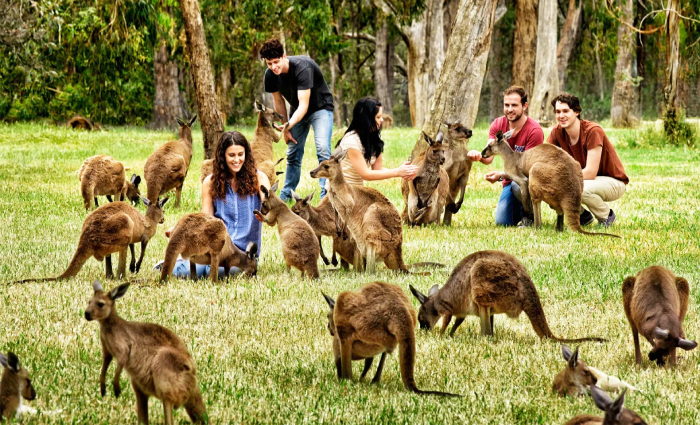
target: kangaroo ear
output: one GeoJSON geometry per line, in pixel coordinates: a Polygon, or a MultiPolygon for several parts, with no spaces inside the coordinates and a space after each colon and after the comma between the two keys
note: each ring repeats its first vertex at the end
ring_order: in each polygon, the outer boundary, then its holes
{"type": "Polygon", "coordinates": [[[194,115],[190,120],[187,125],[189,127],[191,127],[197,118],[197,115],[194,115]]]}
{"type": "Polygon", "coordinates": [[[131,183],[137,188],[141,181],[141,177],[139,175],[133,174],[131,178],[131,183]]]}
{"type": "Polygon", "coordinates": [[[578,361],[579,349],[579,347],[577,347],[571,356],[568,360],[567,364],[570,369],[575,369],[578,361]]]}
{"type": "Polygon", "coordinates": [[[7,358],[7,368],[16,373],[17,373],[21,370],[21,366],[18,357],[12,352],[8,351],[7,358]]]}
{"type": "Polygon", "coordinates": [[[498,141],[502,139],[503,139],[504,136],[502,131],[498,131],[496,135],[496,140],[498,141]]]}
{"type": "Polygon", "coordinates": [[[256,99],[255,102],[255,106],[256,110],[260,112],[264,112],[266,108],[265,107],[263,104],[256,99]]]}
{"type": "Polygon", "coordinates": [[[279,181],[276,181],[272,186],[270,189],[270,192],[274,194],[277,190],[278,189],[279,181]]]}
{"type": "Polygon", "coordinates": [[[151,203],[149,199],[145,197],[142,196],[141,199],[145,206],[147,206],[147,207],[151,205],[151,203]]]}
{"type": "Polygon", "coordinates": [[[561,344],[562,346],[562,355],[565,361],[568,361],[571,357],[573,354],[572,350],[565,344],[561,344]]]}
{"type": "Polygon", "coordinates": [[[433,143],[433,140],[423,131],[422,130],[421,135],[422,137],[427,144],[430,145],[433,143]]]}
{"type": "Polygon", "coordinates": [[[600,410],[607,411],[608,406],[613,402],[606,392],[594,385],[591,385],[590,388],[591,394],[595,404],[600,410]]]}
{"type": "Polygon", "coordinates": [[[176,118],[176,120],[178,124],[180,127],[185,126],[185,123],[178,118],[176,118]]]}
{"type": "Polygon", "coordinates": [[[100,291],[104,291],[103,287],[100,281],[99,280],[95,280],[93,283],[93,289],[95,293],[100,291]]]}
{"type": "Polygon", "coordinates": [[[444,135],[442,131],[439,131],[437,135],[435,141],[435,143],[442,143],[444,139],[444,135]]]}
{"type": "Polygon", "coordinates": [[[655,339],[664,340],[668,339],[669,335],[669,331],[656,327],[653,332],[654,337],[655,339]]]}
{"type": "Polygon", "coordinates": [[[298,202],[298,201],[302,201],[301,195],[300,197],[294,190],[291,190],[291,194],[293,199],[298,202]]]}
{"type": "Polygon", "coordinates": [[[333,299],[329,296],[322,292],[323,295],[325,299],[331,310],[333,310],[335,305],[335,300],[333,299]]]}
{"type": "Polygon", "coordinates": [[[609,409],[606,412],[606,418],[609,415],[616,419],[614,423],[619,423],[619,419],[623,409],[627,388],[625,388],[619,396],[609,405],[609,409]]]}
{"type": "Polygon", "coordinates": [[[258,247],[256,243],[251,241],[247,245],[246,249],[246,253],[248,257],[252,259],[258,251],[258,247]]]}
{"type": "Polygon", "coordinates": [[[678,347],[683,349],[687,351],[694,349],[697,347],[697,343],[698,342],[689,340],[682,338],[680,338],[677,345],[678,347]]]}
{"type": "Polygon", "coordinates": [[[304,197],[304,202],[307,203],[308,203],[312,200],[316,190],[315,189],[312,193],[305,198],[304,197]]]}
{"type": "Polygon", "coordinates": [[[110,297],[114,300],[118,299],[124,296],[129,288],[130,284],[131,283],[127,282],[117,287],[112,289],[110,292],[110,297]]]}
{"type": "Polygon", "coordinates": [[[439,285],[435,284],[429,290],[428,297],[431,297],[436,294],[439,290],[439,285]]]}
{"type": "Polygon", "coordinates": [[[447,126],[448,126],[452,125],[450,124],[446,121],[443,119],[438,120],[443,124],[447,126]]]}
{"type": "Polygon", "coordinates": [[[168,202],[169,198],[169,196],[158,202],[158,207],[163,208],[166,203],[168,202]]]}
{"type": "Polygon", "coordinates": [[[0,365],[5,368],[9,368],[8,358],[7,357],[4,353],[0,353],[0,365]]]}
{"type": "Polygon", "coordinates": [[[347,154],[347,150],[343,150],[341,147],[337,147],[333,152],[332,154],[332,158],[336,159],[337,161],[341,161],[345,158],[347,154]]]}
{"type": "Polygon", "coordinates": [[[428,297],[427,297],[411,285],[409,285],[409,287],[413,295],[417,298],[421,305],[422,305],[427,301],[428,297]]]}

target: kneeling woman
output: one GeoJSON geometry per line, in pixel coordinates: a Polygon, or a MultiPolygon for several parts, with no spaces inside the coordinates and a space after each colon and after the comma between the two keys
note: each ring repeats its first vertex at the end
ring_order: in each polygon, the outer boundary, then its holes
{"type": "MultiPolygon", "coordinates": [[[[202,212],[220,218],[225,224],[234,245],[244,252],[248,242],[253,241],[261,248],[262,223],[255,219],[253,210],[261,208],[261,186],[270,187],[269,180],[265,174],[257,170],[248,141],[240,132],[232,131],[223,134],[216,148],[213,173],[202,182],[202,212]]],[[[185,278],[190,276],[190,265],[188,260],[178,259],[173,272],[176,277],[185,278]]],[[[197,264],[197,278],[209,276],[211,266],[197,264]]],[[[229,273],[234,274],[241,270],[233,266],[229,273]]],[[[223,275],[224,269],[219,267],[219,276],[223,275]]]]}

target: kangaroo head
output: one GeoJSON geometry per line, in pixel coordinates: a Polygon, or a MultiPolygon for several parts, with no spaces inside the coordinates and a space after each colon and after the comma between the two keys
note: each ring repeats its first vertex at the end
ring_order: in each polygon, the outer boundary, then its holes
{"type": "Polygon", "coordinates": [[[484,149],[481,154],[483,158],[488,158],[493,156],[501,154],[506,148],[510,148],[505,137],[501,131],[499,131],[496,136],[495,140],[488,142],[487,146],[484,149]]]}
{"type": "Polygon", "coordinates": [[[257,260],[255,256],[258,251],[258,245],[254,242],[250,241],[247,245],[245,253],[245,259],[237,266],[248,276],[255,276],[257,273],[257,260]]]}
{"type": "Polygon", "coordinates": [[[323,295],[326,301],[329,306],[329,312],[327,313],[328,323],[328,329],[331,336],[335,336],[335,331],[334,320],[333,316],[334,312],[335,300],[333,299],[329,296],[322,292],[323,295]]]}
{"type": "Polygon", "coordinates": [[[567,361],[567,365],[564,371],[564,393],[573,396],[587,395],[589,387],[597,383],[597,378],[592,374],[587,365],[582,359],[579,359],[579,348],[572,352],[570,348],[562,343],[562,357],[567,361]]]}
{"type": "MultiPolygon", "coordinates": [[[[280,122],[284,121],[284,117],[271,108],[267,108],[264,104],[255,100],[255,109],[259,117],[259,121],[260,125],[267,127],[272,128],[272,123],[276,121],[280,122]]],[[[276,139],[273,141],[277,142],[280,140],[276,139]]]]}
{"type": "Polygon", "coordinates": [[[176,118],[179,127],[178,130],[178,138],[187,140],[192,143],[191,127],[196,119],[198,115],[194,115],[189,121],[184,122],[178,118],[176,118]]]}
{"type": "Polygon", "coordinates": [[[646,424],[646,422],[634,411],[624,408],[624,403],[627,389],[623,390],[618,398],[613,401],[606,392],[594,385],[590,385],[590,391],[595,404],[599,409],[605,412],[605,416],[603,422],[604,425],[623,425],[646,424]]]}
{"type": "Polygon", "coordinates": [[[141,181],[141,177],[135,174],[133,174],[128,182],[125,182],[127,188],[126,197],[131,201],[133,205],[138,205],[139,201],[140,201],[141,195],[139,187],[138,187],[141,181]]]}
{"type": "Polygon", "coordinates": [[[95,320],[100,321],[105,319],[110,316],[114,309],[114,301],[119,298],[123,297],[129,288],[130,283],[128,282],[114,288],[109,292],[105,292],[99,280],[96,280],[93,284],[94,295],[90,300],[85,311],[85,318],[89,321],[95,320]]]}
{"type": "Polygon", "coordinates": [[[648,356],[651,361],[656,361],[657,365],[661,366],[665,364],[666,358],[670,353],[671,349],[675,347],[681,348],[687,351],[697,347],[697,342],[688,340],[679,336],[679,332],[675,330],[663,329],[656,327],[653,332],[654,340],[654,346],[648,356]]]}
{"type": "Polygon", "coordinates": [[[442,132],[438,132],[435,141],[431,138],[424,132],[422,132],[423,139],[428,143],[429,147],[426,152],[425,162],[444,164],[445,160],[445,151],[446,147],[444,143],[443,144],[444,135],[442,132]]]}
{"type": "Polygon", "coordinates": [[[313,178],[327,178],[331,179],[339,174],[342,174],[341,162],[346,156],[348,150],[342,150],[339,146],[332,154],[330,158],[321,162],[319,166],[310,172],[310,176],[313,178]]]}
{"type": "Polygon", "coordinates": [[[430,288],[429,293],[427,296],[423,294],[411,285],[409,285],[412,294],[417,298],[421,305],[418,314],[418,319],[421,329],[428,331],[435,325],[440,318],[435,303],[434,295],[440,290],[437,284],[430,288]]]}
{"type": "Polygon", "coordinates": [[[3,383],[13,380],[19,385],[19,393],[25,400],[34,400],[36,397],[36,393],[31,383],[31,378],[28,371],[21,365],[17,356],[12,352],[8,352],[7,355],[0,353],[0,364],[4,369],[2,380],[3,383]]]}
{"type": "Polygon", "coordinates": [[[310,217],[310,201],[312,200],[315,193],[315,189],[311,194],[304,198],[300,196],[294,191],[291,192],[293,199],[294,197],[295,203],[291,209],[295,214],[299,216],[306,221],[308,221],[310,217]]]}
{"type": "Polygon", "coordinates": [[[279,209],[286,205],[280,198],[275,195],[278,188],[279,182],[278,180],[269,190],[265,187],[261,185],[261,190],[263,193],[263,198],[261,203],[261,207],[259,211],[253,211],[258,220],[263,221],[272,226],[276,223],[279,212],[279,209]]]}
{"type": "Polygon", "coordinates": [[[445,121],[441,120],[442,123],[448,127],[447,135],[449,140],[468,139],[472,137],[472,130],[463,125],[459,122],[451,124],[445,121]]]}
{"type": "Polygon", "coordinates": [[[155,223],[160,224],[164,223],[164,210],[163,208],[169,199],[169,197],[157,201],[156,204],[152,204],[147,198],[143,197],[142,196],[142,200],[147,209],[145,216],[151,220],[155,223]]]}

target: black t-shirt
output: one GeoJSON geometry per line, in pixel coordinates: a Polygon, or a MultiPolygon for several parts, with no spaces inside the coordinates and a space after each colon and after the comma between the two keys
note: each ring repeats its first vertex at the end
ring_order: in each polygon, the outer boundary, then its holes
{"type": "Polygon", "coordinates": [[[314,60],[306,56],[288,56],[289,64],[289,71],[285,74],[276,75],[269,69],[266,70],[264,79],[265,91],[269,93],[280,92],[283,96],[291,105],[290,118],[299,106],[298,90],[311,89],[308,110],[306,116],[319,110],[326,110],[333,111],[334,107],[333,101],[333,97],[326,83],[321,70],[314,60]]]}

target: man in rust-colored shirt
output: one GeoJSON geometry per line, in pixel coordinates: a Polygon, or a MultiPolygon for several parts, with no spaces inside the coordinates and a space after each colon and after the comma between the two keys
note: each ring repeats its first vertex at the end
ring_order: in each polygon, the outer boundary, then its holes
{"type": "MultiPolygon", "coordinates": [[[[504,116],[496,119],[492,124],[489,131],[489,142],[496,139],[497,132],[510,133],[508,140],[510,147],[517,152],[522,152],[543,143],[544,135],[541,126],[534,120],[524,113],[528,105],[527,94],[521,86],[512,86],[504,91],[504,116]]],[[[504,179],[503,171],[491,171],[485,175],[485,179],[490,182],[503,181],[503,188],[496,208],[495,219],[497,225],[504,226],[513,226],[522,221],[521,225],[532,225],[532,218],[524,217],[524,212],[521,199],[520,189],[516,183],[504,179]]],[[[468,158],[489,165],[495,157],[482,158],[480,151],[473,150],[468,153],[468,158]]]]}
{"type": "Polygon", "coordinates": [[[596,219],[604,226],[610,226],[615,221],[616,215],[607,203],[618,199],[624,194],[629,181],[622,164],[614,148],[601,126],[593,122],[580,119],[581,106],[578,98],[568,93],[562,93],[552,101],[558,124],[549,135],[547,142],[561,148],[574,158],[581,166],[583,174],[584,184],[582,199],[582,204],[588,207],[590,211],[583,209],[580,220],[582,225],[591,224],[596,219]]]}

